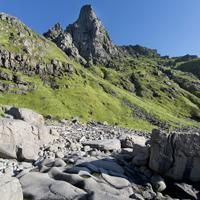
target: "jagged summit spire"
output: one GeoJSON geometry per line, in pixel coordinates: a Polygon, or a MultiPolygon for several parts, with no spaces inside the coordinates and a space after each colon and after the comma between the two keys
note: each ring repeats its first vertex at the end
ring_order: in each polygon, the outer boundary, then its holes
{"type": "Polygon", "coordinates": [[[78,19],[74,23],[67,26],[64,31],[60,30],[60,27],[56,25],[50,30],[46,33],[44,35],[48,38],[52,40],[63,50],[69,55],[79,55],[86,63],[101,64],[108,65],[114,56],[118,55],[118,51],[116,47],[112,42],[105,28],[96,14],[91,5],[84,5],[81,9],[78,19]]]}
{"type": "Polygon", "coordinates": [[[97,16],[91,5],[86,5],[81,8],[78,20],[74,23],[70,25],[66,28],[66,32],[70,33],[72,36],[73,42],[79,51],[80,55],[88,61],[92,61],[94,63],[98,63],[107,64],[108,62],[115,53],[116,55],[117,49],[112,43],[108,34],[103,25],[97,16]]]}
{"type": "Polygon", "coordinates": [[[81,8],[78,20],[78,21],[82,20],[80,21],[86,21],[90,20],[88,21],[95,19],[97,19],[96,13],[94,11],[91,5],[86,5],[81,8]]]}

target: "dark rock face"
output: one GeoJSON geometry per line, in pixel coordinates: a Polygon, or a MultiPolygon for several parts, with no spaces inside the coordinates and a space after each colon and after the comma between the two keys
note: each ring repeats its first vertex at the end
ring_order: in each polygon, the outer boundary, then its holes
{"type": "Polygon", "coordinates": [[[184,180],[196,182],[200,180],[200,168],[199,163],[200,159],[199,154],[200,149],[199,148],[199,142],[200,140],[199,131],[195,131],[189,132],[191,131],[183,132],[175,132],[168,134],[157,130],[153,130],[151,138],[151,149],[150,160],[149,165],[151,169],[161,174],[169,177],[175,180],[184,180]]]}
{"type": "Polygon", "coordinates": [[[117,49],[116,48],[112,43],[109,36],[101,22],[97,17],[90,5],[85,5],[87,6],[82,7],[78,20],[73,24],[68,26],[66,30],[68,32],[72,35],[73,41],[75,45],[79,50],[80,55],[83,57],[88,61],[101,62],[101,63],[106,64],[108,60],[117,53],[117,49]]]}
{"type": "Polygon", "coordinates": [[[60,24],[58,23],[56,24],[49,30],[47,31],[49,32],[44,33],[44,36],[49,39],[56,43],[57,46],[61,49],[69,56],[71,56],[77,59],[81,59],[79,52],[77,48],[73,43],[72,35],[66,32],[62,29],[60,24]]]}
{"type": "Polygon", "coordinates": [[[112,42],[107,32],[101,22],[97,17],[95,13],[90,5],[86,5],[82,7],[78,20],[74,24],[70,24],[64,32],[58,23],[51,29],[46,33],[45,32],[44,36],[53,41],[66,53],[70,56],[82,58],[83,63],[84,62],[97,64],[96,63],[107,65],[111,61],[114,56],[115,58],[118,54],[118,51],[116,47],[112,42]]]}
{"type": "MultiPolygon", "coordinates": [[[[63,63],[60,61],[53,59],[52,58],[51,63],[43,63],[39,62],[33,58],[26,56],[28,55],[23,55],[15,53],[12,53],[2,48],[0,48],[0,67],[10,69],[15,72],[19,71],[27,75],[31,75],[38,74],[42,76],[45,75],[54,75],[58,76],[63,74],[64,73],[73,73],[73,67],[72,65],[67,63],[63,63]]],[[[0,78],[4,80],[8,80],[12,78],[11,77],[2,72],[0,74],[0,78]]]]}
{"type": "Polygon", "coordinates": [[[129,56],[136,57],[143,56],[151,58],[160,57],[156,50],[143,47],[138,45],[122,46],[117,46],[113,44],[110,38],[108,33],[102,23],[98,18],[90,5],[86,5],[81,8],[79,17],[75,23],[71,24],[64,30],[61,27],[59,23],[57,24],[47,32],[43,34],[47,38],[51,40],[69,56],[71,56],[79,60],[83,65],[89,66],[92,64],[101,64],[110,67],[115,67],[116,64],[113,63],[113,59],[116,60],[120,60],[125,56],[129,56]]]}

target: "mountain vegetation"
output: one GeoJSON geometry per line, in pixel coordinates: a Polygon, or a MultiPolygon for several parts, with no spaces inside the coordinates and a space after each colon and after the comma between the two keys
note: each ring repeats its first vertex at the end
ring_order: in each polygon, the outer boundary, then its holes
{"type": "Polygon", "coordinates": [[[150,130],[155,127],[159,127],[165,129],[187,127],[189,126],[200,127],[200,59],[196,56],[189,55],[171,58],[167,56],[162,56],[155,50],[140,46],[141,45],[118,46],[113,44],[109,35],[91,7],[92,6],[86,5],[81,10],[78,20],[64,29],[58,23],[41,36],[33,31],[17,19],[4,13],[0,14],[0,104],[6,104],[30,108],[44,115],[48,118],[67,119],[77,116],[84,122],[94,120],[124,127],[130,127],[135,129],[150,130]]]}

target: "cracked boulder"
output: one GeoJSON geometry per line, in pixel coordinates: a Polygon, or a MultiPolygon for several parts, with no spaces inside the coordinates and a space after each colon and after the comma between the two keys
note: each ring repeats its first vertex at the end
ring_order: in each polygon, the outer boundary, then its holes
{"type": "Polygon", "coordinates": [[[196,182],[200,181],[200,133],[196,131],[179,132],[165,133],[158,130],[153,130],[151,138],[151,151],[150,156],[149,167],[154,171],[164,176],[166,176],[179,181],[189,181],[196,182]]]}
{"type": "Polygon", "coordinates": [[[3,158],[12,158],[14,159],[31,161],[36,160],[38,157],[38,153],[40,148],[43,144],[47,144],[52,141],[53,137],[50,135],[50,131],[47,127],[43,126],[39,127],[32,125],[26,122],[21,120],[5,119],[4,118],[0,120],[0,157],[3,158]]]}

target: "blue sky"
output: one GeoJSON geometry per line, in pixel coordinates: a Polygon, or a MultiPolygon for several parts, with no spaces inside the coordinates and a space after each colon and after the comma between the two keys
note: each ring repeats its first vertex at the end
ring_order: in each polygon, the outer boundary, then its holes
{"type": "Polygon", "coordinates": [[[163,55],[177,56],[187,54],[186,53],[200,55],[200,0],[0,0],[0,11],[8,13],[18,17],[20,19],[26,24],[39,33],[43,33],[50,27],[57,22],[60,22],[64,27],[77,19],[81,6],[85,4],[91,4],[107,29],[112,39],[115,44],[138,44],[152,48],[156,48],[163,55]]]}

